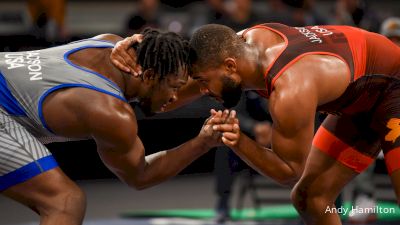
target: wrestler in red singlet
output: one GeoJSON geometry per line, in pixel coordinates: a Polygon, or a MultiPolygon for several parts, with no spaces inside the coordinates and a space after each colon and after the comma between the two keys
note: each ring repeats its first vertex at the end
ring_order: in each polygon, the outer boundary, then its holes
{"type": "Polygon", "coordinates": [[[353,27],[343,26],[324,26],[290,27],[282,24],[268,23],[250,28],[243,33],[255,28],[267,29],[277,33],[285,40],[286,46],[275,61],[270,65],[264,75],[266,83],[267,91],[259,93],[268,98],[274,87],[275,82],[287,68],[304,56],[310,54],[335,56],[346,62],[350,71],[351,76],[350,83],[344,94],[334,101],[319,106],[317,110],[332,114],[325,121],[314,138],[313,145],[322,151],[335,158],[342,163],[358,172],[365,170],[382,148],[383,149],[389,173],[400,168],[400,164],[394,159],[400,156],[400,114],[400,48],[383,36],[353,27]]]}

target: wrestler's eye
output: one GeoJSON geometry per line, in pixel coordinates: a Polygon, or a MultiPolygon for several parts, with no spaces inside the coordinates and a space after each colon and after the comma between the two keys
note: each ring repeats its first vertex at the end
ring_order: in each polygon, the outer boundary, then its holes
{"type": "Polygon", "coordinates": [[[200,79],[197,81],[205,85],[209,82],[208,81],[200,79]]]}
{"type": "Polygon", "coordinates": [[[178,91],[181,86],[175,85],[170,85],[170,88],[174,91],[178,91]]]}

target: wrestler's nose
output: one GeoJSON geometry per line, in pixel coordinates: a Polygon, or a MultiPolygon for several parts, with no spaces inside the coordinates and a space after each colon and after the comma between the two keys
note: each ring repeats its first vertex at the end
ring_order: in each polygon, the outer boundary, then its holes
{"type": "Polygon", "coordinates": [[[205,87],[201,87],[200,90],[201,93],[205,95],[209,94],[209,89],[205,87]]]}

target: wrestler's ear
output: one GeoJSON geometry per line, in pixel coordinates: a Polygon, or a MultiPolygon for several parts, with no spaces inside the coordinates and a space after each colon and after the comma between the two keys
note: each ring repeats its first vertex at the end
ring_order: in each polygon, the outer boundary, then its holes
{"type": "Polygon", "coordinates": [[[156,77],[155,71],[152,69],[148,69],[144,71],[142,75],[142,78],[145,83],[150,82],[154,82],[154,81],[156,77]]]}
{"type": "Polygon", "coordinates": [[[224,62],[225,69],[229,72],[227,73],[230,74],[236,73],[237,69],[237,64],[235,59],[229,57],[225,59],[224,62]]]}

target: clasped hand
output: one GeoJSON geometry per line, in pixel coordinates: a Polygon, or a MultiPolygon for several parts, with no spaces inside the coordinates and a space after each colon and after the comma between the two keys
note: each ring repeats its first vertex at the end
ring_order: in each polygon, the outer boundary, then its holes
{"type": "Polygon", "coordinates": [[[200,132],[199,136],[204,138],[204,143],[208,145],[209,147],[213,147],[220,146],[224,144],[230,147],[234,147],[238,144],[240,136],[240,132],[239,121],[236,115],[236,111],[234,110],[228,111],[230,110],[218,111],[212,109],[210,112],[211,116],[206,120],[200,132]]]}

